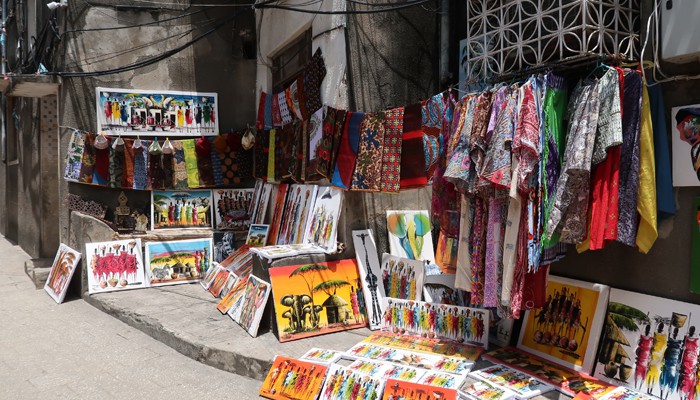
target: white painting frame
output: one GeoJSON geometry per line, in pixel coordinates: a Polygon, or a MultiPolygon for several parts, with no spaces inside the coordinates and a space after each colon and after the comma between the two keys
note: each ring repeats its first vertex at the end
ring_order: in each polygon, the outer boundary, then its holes
{"type": "Polygon", "coordinates": [[[352,234],[354,247],[362,284],[362,292],[364,296],[365,306],[370,330],[377,330],[381,328],[382,307],[383,301],[386,296],[382,279],[381,270],[381,266],[377,251],[373,233],[371,229],[353,230],[352,234]]]}
{"type": "Polygon", "coordinates": [[[63,243],[61,243],[55,257],[48,277],[43,288],[56,303],[60,304],[64,301],[68,287],[77,267],[80,261],[82,254],[63,243]]]}
{"type": "Polygon", "coordinates": [[[142,250],[141,240],[137,238],[123,240],[87,243],[85,256],[86,266],[86,272],[88,279],[88,291],[90,295],[98,293],[142,288],[149,287],[146,279],[144,261],[142,250]],[[109,259],[117,258],[126,251],[120,260],[120,271],[110,271],[108,264],[109,259]],[[132,264],[133,260],[134,268],[127,264],[132,264]]]}
{"type": "Polygon", "coordinates": [[[685,106],[673,107],[671,111],[672,162],[673,182],[674,187],[700,186],[700,170],[694,171],[694,165],[700,166],[700,104],[695,104],[685,106]]]}

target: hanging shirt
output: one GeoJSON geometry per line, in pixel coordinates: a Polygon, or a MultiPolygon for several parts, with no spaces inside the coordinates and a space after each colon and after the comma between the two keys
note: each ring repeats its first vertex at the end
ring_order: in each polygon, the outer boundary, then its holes
{"type": "Polygon", "coordinates": [[[599,103],[598,132],[596,136],[592,159],[592,165],[597,165],[607,158],[607,151],[610,147],[622,144],[622,128],[619,79],[617,70],[610,68],[608,70],[599,81],[598,86],[599,103]]]}
{"type": "Polygon", "coordinates": [[[658,235],[657,228],[657,213],[655,171],[654,146],[653,133],[650,104],[645,83],[642,90],[642,103],[640,129],[640,149],[639,180],[637,209],[640,216],[639,225],[636,238],[636,243],[639,251],[645,254],[651,249],[658,235]]]}

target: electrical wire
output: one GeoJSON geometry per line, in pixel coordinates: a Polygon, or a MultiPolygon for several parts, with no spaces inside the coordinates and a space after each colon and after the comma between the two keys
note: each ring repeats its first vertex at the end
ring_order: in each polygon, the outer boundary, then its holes
{"type": "Polygon", "coordinates": [[[205,8],[200,10],[183,14],[173,17],[161,20],[138,24],[133,25],[113,26],[115,27],[95,28],[83,29],[71,30],[65,31],[61,36],[65,35],[69,33],[86,32],[98,31],[115,30],[135,28],[152,25],[160,24],[171,21],[194,15],[207,11],[205,8]]]}
{"type": "Polygon", "coordinates": [[[368,14],[384,13],[390,11],[396,11],[431,2],[433,0],[415,0],[402,3],[397,3],[393,6],[380,9],[362,10],[350,10],[328,11],[317,11],[288,6],[267,4],[263,5],[259,4],[254,5],[256,9],[276,9],[304,13],[322,15],[345,15],[368,14]]]}

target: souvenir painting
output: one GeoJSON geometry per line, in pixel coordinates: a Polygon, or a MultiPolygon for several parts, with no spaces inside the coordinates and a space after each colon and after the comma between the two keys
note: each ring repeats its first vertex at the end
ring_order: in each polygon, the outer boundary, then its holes
{"type": "Polygon", "coordinates": [[[434,354],[422,353],[394,348],[381,346],[360,342],[346,352],[348,355],[372,360],[392,363],[410,367],[465,376],[470,371],[475,362],[461,358],[450,357],[434,354]]]}
{"type": "Polygon", "coordinates": [[[490,316],[489,342],[501,347],[510,346],[513,338],[513,332],[514,320],[511,318],[501,318],[495,310],[491,309],[490,316]]]}
{"type": "Polygon", "coordinates": [[[382,272],[372,230],[353,230],[352,233],[356,256],[360,274],[362,292],[366,306],[370,329],[375,330],[381,328],[381,317],[382,313],[381,306],[383,300],[386,296],[385,287],[382,280],[382,272]]]}
{"type": "Polygon", "coordinates": [[[351,370],[346,367],[337,364],[333,364],[328,368],[327,376],[319,397],[320,400],[351,399],[380,399],[385,382],[381,379],[372,377],[366,374],[351,370]]]}
{"type": "Polygon", "coordinates": [[[460,398],[470,400],[509,400],[515,398],[515,394],[500,387],[496,386],[484,381],[482,381],[468,377],[459,389],[460,398]]]}
{"type": "MultiPolygon", "coordinates": [[[[238,299],[242,297],[245,290],[249,274],[248,274],[237,277],[236,278],[234,283],[228,292],[217,305],[217,309],[223,314],[228,313],[231,308],[238,299]]],[[[233,273],[230,275],[235,276],[233,273]]]]}
{"type": "Polygon", "coordinates": [[[386,297],[390,297],[409,300],[422,300],[424,274],[425,274],[424,264],[422,261],[409,259],[395,256],[387,253],[382,254],[382,260],[380,268],[381,274],[381,280],[383,284],[386,297]]]}
{"type": "Polygon", "coordinates": [[[221,270],[226,270],[218,264],[214,263],[211,268],[208,269],[203,277],[199,283],[203,288],[208,290],[214,279],[221,270]]]}
{"type": "Polygon", "coordinates": [[[333,363],[336,360],[340,358],[343,353],[338,351],[325,349],[313,348],[304,354],[301,358],[303,360],[309,361],[326,365],[333,363]]]}
{"type": "Polygon", "coordinates": [[[215,297],[219,297],[220,293],[224,287],[229,277],[230,272],[222,268],[217,273],[208,288],[209,292],[215,297]]]}
{"type": "Polygon", "coordinates": [[[389,246],[391,254],[400,257],[415,260],[427,261],[431,264],[435,264],[435,258],[431,233],[431,226],[428,210],[387,210],[387,227],[389,235],[389,246]]]}
{"type": "Polygon", "coordinates": [[[146,271],[151,286],[161,286],[195,282],[199,281],[210,267],[211,263],[212,242],[210,238],[195,239],[163,242],[150,242],[146,244],[146,271]]]}
{"type": "Polygon", "coordinates": [[[518,342],[519,348],[569,368],[591,374],[595,361],[595,356],[604,320],[609,291],[608,286],[552,276],[548,280],[545,305],[540,309],[528,310],[525,314],[518,342]]]}
{"type": "Polygon", "coordinates": [[[251,206],[254,189],[213,189],[214,205],[215,229],[226,230],[234,230],[247,231],[249,227],[251,218],[249,211],[251,206]]]}
{"type": "Polygon", "coordinates": [[[392,363],[380,361],[363,359],[358,359],[348,365],[348,369],[364,373],[383,380],[390,379],[396,379],[411,382],[416,382],[426,374],[426,370],[406,366],[402,366],[392,363]]]}
{"type": "Polygon", "coordinates": [[[359,275],[355,259],[314,263],[270,268],[269,270],[273,293],[279,341],[284,342],[339,331],[359,328],[367,326],[367,320],[360,307],[359,275]]]}
{"type": "Polygon", "coordinates": [[[275,196],[275,200],[270,204],[274,204],[268,235],[268,240],[270,244],[275,244],[277,241],[283,216],[286,210],[285,205],[290,185],[283,183],[278,185],[275,196]]]}
{"type": "Polygon", "coordinates": [[[303,242],[304,235],[314,204],[319,186],[313,185],[291,185],[287,196],[287,200],[284,208],[285,210],[281,222],[281,226],[278,238],[276,243],[279,245],[292,244],[299,244],[303,242]]]}
{"type": "Polygon", "coordinates": [[[280,258],[302,255],[319,254],[323,254],[327,251],[316,244],[290,244],[286,245],[278,245],[255,248],[251,248],[251,252],[257,254],[261,257],[271,261],[280,258]]]}
{"type": "Polygon", "coordinates": [[[62,303],[65,297],[67,288],[81,257],[80,253],[61,242],[47,279],[44,286],[44,290],[58,303],[62,303]]]}
{"type": "Polygon", "coordinates": [[[88,288],[89,294],[147,287],[147,282],[144,275],[143,255],[142,257],[140,238],[116,241],[93,243],[86,243],[86,261],[88,268],[88,288]]]}
{"type": "Polygon", "coordinates": [[[237,233],[244,235],[247,235],[247,229],[245,233],[229,231],[217,231],[213,232],[213,241],[214,247],[213,254],[213,261],[217,262],[221,262],[228,257],[235,251],[237,242],[237,233]]]}
{"type": "Polygon", "coordinates": [[[433,386],[417,383],[403,381],[392,379],[387,379],[382,400],[391,400],[395,399],[412,400],[457,400],[457,390],[455,389],[433,386]]]}
{"type": "Polygon", "coordinates": [[[259,392],[260,396],[271,399],[314,400],[318,396],[327,371],[327,367],[306,361],[280,356],[276,356],[259,392]]]}
{"type": "Polygon", "coordinates": [[[518,399],[527,399],[554,390],[554,387],[538,380],[526,374],[502,365],[494,365],[477,371],[472,371],[469,375],[473,377],[513,392],[517,395],[518,399]]]}
{"type": "Polygon", "coordinates": [[[191,190],[189,191],[151,191],[151,225],[153,229],[176,228],[212,228],[211,212],[212,199],[210,190],[191,190]]]}
{"type": "Polygon", "coordinates": [[[626,387],[620,387],[616,388],[608,393],[599,398],[599,400],[655,400],[658,398],[651,396],[647,395],[633,390],[626,387]]]}
{"type": "Polygon", "coordinates": [[[700,186],[700,104],[672,108],[671,114],[672,138],[672,160],[673,186],[700,186]]]}
{"type": "Polygon", "coordinates": [[[263,224],[266,220],[267,210],[273,190],[277,186],[269,183],[263,184],[259,193],[255,198],[253,205],[253,212],[251,215],[251,224],[263,224]]]}
{"type": "Polygon", "coordinates": [[[246,244],[244,244],[232,253],[220,263],[221,266],[235,273],[240,276],[240,273],[233,271],[238,269],[250,259],[251,259],[250,246],[246,244]]]}
{"type": "Polygon", "coordinates": [[[265,308],[270,291],[270,284],[261,280],[253,275],[249,275],[243,295],[238,302],[237,301],[229,312],[230,316],[232,310],[237,307],[232,316],[235,316],[234,320],[249,333],[252,337],[256,337],[261,318],[265,308]],[[240,303],[240,307],[235,305],[240,303]]]}
{"type": "Polygon", "coordinates": [[[140,135],[191,136],[211,136],[219,134],[217,93],[170,91],[108,88],[96,87],[96,106],[98,131],[103,131],[109,135],[135,136],[140,135]]]}
{"type": "Polygon", "coordinates": [[[610,292],[610,298],[594,373],[595,377],[615,385],[622,386],[664,399],[691,399],[698,394],[697,383],[699,332],[697,328],[700,324],[695,320],[700,314],[700,306],[696,305],[612,288],[610,292]]]}
{"type": "Polygon", "coordinates": [[[455,274],[442,274],[430,275],[426,274],[424,279],[423,292],[423,301],[450,305],[465,306],[470,306],[470,293],[460,289],[455,289],[455,274]]]}
{"type": "Polygon", "coordinates": [[[337,227],[342,206],[343,198],[343,192],[339,189],[328,187],[321,187],[318,191],[313,210],[309,220],[304,238],[304,243],[310,243],[318,245],[328,252],[334,252],[337,248],[337,227]]]}
{"type": "Polygon", "coordinates": [[[397,333],[375,332],[362,341],[364,343],[371,344],[399,349],[453,357],[471,361],[476,361],[483,352],[483,347],[454,342],[402,335],[397,333]]]}
{"type": "Polygon", "coordinates": [[[452,389],[458,389],[464,379],[464,377],[447,373],[439,372],[429,372],[419,379],[418,383],[435,387],[447,388],[452,389]]]}
{"type": "Polygon", "coordinates": [[[250,227],[247,239],[246,240],[246,245],[253,247],[261,247],[266,245],[268,232],[270,226],[265,224],[252,224],[250,227]]]}
{"type": "Polygon", "coordinates": [[[382,324],[382,330],[388,332],[399,333],[403,335],[414,336],[458,342],[488,348],[489,310],[398,299],[387,297],[382,324]]]}

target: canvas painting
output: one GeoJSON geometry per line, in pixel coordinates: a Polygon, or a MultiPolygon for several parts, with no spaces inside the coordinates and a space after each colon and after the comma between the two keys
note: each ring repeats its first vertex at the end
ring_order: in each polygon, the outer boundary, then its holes
{"type": "Polygon", "coordinates": [[[489,342],[498,346],[503,347],[512,345],[514,321],[512,318],[500,318],[493,308],[490,313],[490,317],[489,342]]]}
{"type": "Polygon", "coordinates": [[[385,286],[381,280],[382,272],[374,237],[372,230],[369,229],[365,230],[353,230],[352,233],[355,252],[360,274],[361,282],[361,292],[366,306],[370,329],[376,330],[381,328],[381,320],[382,312],[381,305],[386,297],[385,286]]]}
{"type": "Polygon", "coordinates": [[[387,297],[410,300],[421,300],[423,292],[423,284],[425,272],[424,263],[419,260],[414,260],[383,253],[380,268],[384,292],[387,297]]]}
{"type": "Polygon", "coordinates": [[[595,377],[615,385],[622,386],[664,399],[691,399],[700,394],[700,388],[697,384],[699,333],[696,327],[700,326],[696,320],[700,314],[700,305],[681,302],[612,288],[594,374],[595,377]]]}
{"type": "Polygon", "coordinates": [[[387,210],[387,226],[389,237],[390,254],[407,259],[426,261],[430,264],[435,264],[435,257],[431,232],[431,226],[428,210],[387,210]]]}
{"type": "Polygon", "coordinates": [[[383,391],[384,383],[382,379],[372,377],[366,374],[351,370],[346,367],[337,364],[333,364],[328,368],[327,376],[319,397],[320,400],[329,400],[357,398],[362,394],[361,398],[372,399],[379,399],[383,391]]]}
{"type": "Polygon", "coordinates": [[[386,299],[382,326],[383,331],[398,333],[403,335],[424,337],[432,339],[439,339],[480,346],[488,349],[489,323],[489,311],[484,309],[444,305],[415,301],[390,298],[386,299]]]}
{"type": "MultiPolygon", "coordinates": [[[[214,247],[213,254],[213,261],[217,262],[221,262],[232,254],[236,249],[236,244],[239,242],[237,234],[247,235],[247,229],[245,234],[240,232],[228,231],[217,231],[213,232],[213,243],[214,247]]],[[[239,241],[244,242],[246,238],[244,238],[239,241]]]]}
{"type": "Polygon", "coordinates": [[[270,284],[261,280],[253,275],[249,275],[243,295],[232,307],[228,314],[253,337],[257,336],[258,329],[270,291],[270,284]]]}
{"type": "Polygon", "coordinates": [[[672,160],[673,186],[677,187],[682,186],[700,186],[700,104],[691,105],[672,108],[671,114],[672,140],[672,160]]]}
{"type": "Polygon", "coordinates": [[[318,190],[312,213],[308,222],[303,242],[316,244],[324,249],[328,252],[334,252],[337,248],[337,227],[342,207],[344,194],[341,190],[329,187],[323,187],[318,190]]]}
{"type": "Polygon", "coordinates": [[[367,319],[360,309],[359,288],[359,273],[354,258],[336,261],[315,263],[269,268],[273,294],[279,341],[283,342],[340,331],[359,328],[367,326],[367,319]]]}
{"type": "Polygon", "coordinates": [[[250,246],[246,244],[244,244],[233,252],[219,264],[230,271],[235,273],[239,276],[242,275],[234,271],[238,269],[250,259],[251,259],[250,246]]]}
{"type": "Polygon", "coordinates": [[[326,365],[331,364],[342,356],[343,352],[333,350],[314,348],[312,348],[304,354],[301,358],[303,360],[309,361],[326,365]]]}
{"type": "Polygon", "coordinates": [[[267,238],[270,225],[262,224],[252,224],[250,227],[247,239],[246,240],[246,244],[252,247],[260,247],[265,246],[267,242],[267,238]]]}
{"type": "Polygon", "coordinates": [[[460,398],[470,400],[509,400],[515,398],[515,394],[500,387],[491,384],[487,382],[468,377],[459,389],[460,398]]]}
{"type": "Polygon", "coordinates": [[[457,400],[457,390],[455,389],[433,386],[417,383],[403,381],[392,379],[387,379],[382,400],[404,399],[407,400],[457,400]]]}
{"type": "Polygon", "coordinates": [[[326,249],[314,244],[290,244],[286,245],[273,245],[256,248],[251,248],[251,252],[257,254],[261,257],[271,261],[276,259],[300,255],[321,254],[326,253],[326,249]]]}
{"type": "Polygon", "coordinates": [[[182,240],[165,242],[150,242],[146,244],[146,270],[148,279],[151,286],[161,286],[195,282],[199,281],[211,266],[212,242],[211,238],[182,240]]]}
{"type": "Polygon", "coordinates": [[[519,348],[569,368],[589,374],[592,372],[595,361],[595,356],[605,316],[605,310],[608,300],[609,286],[553,276],[548,278],[545,306],[541,309],[529,310],[525,313],[518,343],[519,348]]]}
{"type": "Polygon", "coordinates": [[[371,344],[398,349],[421,352],[430,354],[447,356],[472,361],[477,361],[484,350],[483,347],[454,342],[403,335],[398,333],[375,332],[362,341],[362,343],[371,344]]]}
{"type": "Polygon", "coordinates": [[[178,228],[212,228],[211,208],[212,204],[211,190],[202,190],[174,191],[167,190],[163,191],[151,191],[151,226],[155,229],[178,228]]]}
{"type": "MultiPolygon", "coordinates": [[[[226,295],[222,296],[222,300],[217,304],[217,309],[223,314],[228,313],[231,308],[237,300],[243,296],[246,286],[249,275],[250,274],[246,274],[235,278],[235,282],[234,283],[226,295]]],[[[232,277],[236,274],[231,273],[232,277]]]]}
{"type": "Polygon", "coordinates": [[[327,367],[306,361],[280,356],[276,356],[268,373],[261,386],[259,394],[265,398],[285,400],[314,400],[318,396],[327,371],[327,367]]]}
{"type": "Polygon", "coordinates": [[[103,131],[109,135],[135,136],[140,135],[161,135],[173,137],[182,136],[211,136],[219,134],[217,93],[170,91],[108,88],[96,87],[96,110],[98,131],[103,131]]]}
{"type": "Polygon", "coordinates": [[[249,227],[251,218],[249,212],[252,201],[254,189],[213,189],[214,205],[215,229],[247,231],[249,227]]]}
{"type": "Polygon", "coordinates": [[[364,359],[358,359],[348,365],[348,369],[367,374],[373,377],[385,380],[388,379],[396,379],[411,382],[417,382],[428,372],[425,370],[406,366],[402,366],[387,362],[364,359]]]}
{"type": "Polygon", "coordinates": [[[554,387],[536,379],[529,375],[502,365],[494,365],[480,370],[471,372],[470,376],[481,380],[515,393],[519,399],[527,399],[554,390],[554,387]]]}
{"type": "Polygon", "coordinates": [[[446,274],[443,273],[434,275],[425,275],[423,287],[423,300],[428,302],[468,307],[470,304],[470,293],[460,289],[455,289],[455,274],[446,274]]]}
{"type": "Polygon", "coordinates": [[[86,258],[89,294],[112,291],[142,288],[148,286],[144,273],[144,266],[140,239],[124,240],[86,244],[86,258]]]}
{"type": "Polygon", "coordinates": [[[65,297],[68,286],[78,264],[81,258],[81,253],[62,243],[61,242],[47,279],[44,286],[44,290],[58,303],[62,303],[65,297]]]}
{"type": "Polygon", "coordinates": [[[599,400],[655,400],[658,398],[651,396],[647,395],[633,390],[626,387],[620,387],[616,388],[608,393],[599,398],[599,400]]]}
{"type": "Polygon", "coordinates": [[[274,206],[272,216],[270,222],[270,226],[268,234],[268,241],[271,245],[277,243],[277,241],[283,216],[285,212],[285,205],[290,185],[283,183],[277,186],[277,188],[274,203],[273,201],[274,206]]]}
{"type": "Polygon", "coordinates": [[[381,346],[360,342],[346,352],[348,355],[378,361],[388,362],[404,366],[459,375],[465,375],[470,371],[475,362],[465,359],[445,356],[434,354],[422,353],[381,346]]]}
{"type": "Polygon", "coordinates": [[[282,218],[280,232],[276,244],[280,245],[293,244],[301,244],[304,237],[304,233],[311,215],[319,186],[313,185],[291,185],[290,187],[285,206],[285,211],[282,218]]]}
{"type": "Polygon", "coordinates": [[[270,202],[270,198],[274,189],[276,188],[276,185],[266,183],[261,186],[260,192],[255,196],[253,206],[253,211],[251,215],[251,224],[263,224],[266,220],[268,206],[270,202]]]}
{"type": "Polygon", "coordinates": [[[435,387],[454,389],[458,389],[463,381],[464,377],[447,373],[439,372],[428,372],[422,377],[418,380],[418,383],[435,387]]]}
{"type": "Polygon", "coordinates": [[[211,268],[208,269],[203,277],[199,283],[203,288],[208,290],[213,281],[217,275],[220,271],[225,270],[223,267],[218,264],[214,263],[211,268]]]}
{"type": "Polygon", "coordinates": [[[230,272],[225,269],[221,268],[214,277],[214,278],[208,288],[208,291],[215,297],[219,297],[219,295],[226,283],[229,277],[230,272]]]}

